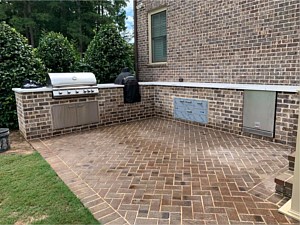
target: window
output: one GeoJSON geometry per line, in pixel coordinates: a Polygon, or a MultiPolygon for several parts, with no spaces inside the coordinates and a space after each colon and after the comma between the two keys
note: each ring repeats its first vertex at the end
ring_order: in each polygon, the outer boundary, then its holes
{"type": "Polygon", "coordinates": [[[166,17],[166,9],[159,9],[161,10],[156,10],[156,11],[149,14],[149,47],[150,53],[149,57],[150,59],[150,63],[165,63],[167,60],[167,48],[166,17]]]}

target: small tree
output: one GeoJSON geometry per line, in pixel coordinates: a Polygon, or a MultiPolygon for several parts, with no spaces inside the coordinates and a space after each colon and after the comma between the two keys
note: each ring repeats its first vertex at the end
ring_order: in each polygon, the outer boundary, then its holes
{"type": "Polygon", "coordinates": [[[112,82],[115,78],[120,72],[123,67],[128,67],[133,69],[133,65],[130,54],[130,49],[129,45],[120,34],[117,28],[114,24],[109,24],[101,27],[88,47],[86,52],[85,59],[86,63],[92,67],[92,71],[96,76],[98,83],[105,83],[112,82]]]}
{"type": "Polygon", "coordinates": [[[27,44],[27,40],[13,28],[6,24],[3,21],[0,25],[0,127],[4,127],[17,128],[18,126],[16,107],[16,104],[12,88],[21,87],[25,79],[29,79],[41,82],[45,81],[45,69],[40,60],[34,57],[33,51],[32,47],[27,44]]]}
{"type": "Polygon", "coordinates": [[[43,62],[48,70],[52,72],[68,72],[72,71],[76,61],[78,58],[78,54],[76,51],[74,46],[69,42],[67,38],[62,35],[61,33],[50,32],[43,35],[40,40],[39,44],[36,50],[36,54],[43,62]]]}

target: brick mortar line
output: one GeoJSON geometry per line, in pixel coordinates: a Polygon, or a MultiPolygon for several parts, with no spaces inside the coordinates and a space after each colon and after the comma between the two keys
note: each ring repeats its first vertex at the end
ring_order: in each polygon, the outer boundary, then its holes
{"type": "MultiPolygon", "coordinates": [[[[130,224],[128,220],[124,217],[116,210],[104,199],[96,192],[95,192],[93,188],[89,187],[91,186],[85,182],[78,174],[73,171],[69,165],[56,154],[55,153],[51,153],[56,157],[71,171],[91,190],[102,200],[115,212],[129,224],[130,224]]],[[[40,138],[39,141],[49,150],[47,151],[51,151],[51,150],[40,138]]],[[[64,183],[69,187],[65,182],[64,183]]],[[[113,220],[109,222],[115,221],[113,220]]],[[[88,208],[90,208],[89,206],[88,208]]]]}
{"type": "Polygon", "coordinates": [[[183,215],[182,217],[183,213],[183,209],[181,205],[180,207],[181,218],[180,223],[182,225],[183,225],[183,215]]]}
{"type": "MultiPolygon", "coordinates": [[[[96,200],[92,200],[87,202],[85,203],[87,204],[91,202],[95,201],[96,200]]],[[[84,197],[83,200],[88,198],[92,196],[86,196],[88,197],[84,197]]]]}
{"type": "MultiPolygon", "coordinates": [[[[101,210],[95,211],[94,214],[96,214],[105,210],[107,209],[103,209],[101,210]]],[[[111,212],[113,213],[107,214],[104,216],[102,218],[112,214],[115,212],[111,212]]],[[[99,205],[94,205],[96,206],[90,207],[92,208],[97,206],[99,205]]],[[[105,202],[103,202],[103,204],[108,204],[105,202]]],[[[111,220],[110,222],[112,222],[111,220]]],[[[100,205],[101,205],[101,204],[100,203],[100,205]]],[[[114,221],[114,220],[113,219],[113,221],[114,221]]],[[[100,222],[101,222],[101,221],[100,220],[100,222]]]]}

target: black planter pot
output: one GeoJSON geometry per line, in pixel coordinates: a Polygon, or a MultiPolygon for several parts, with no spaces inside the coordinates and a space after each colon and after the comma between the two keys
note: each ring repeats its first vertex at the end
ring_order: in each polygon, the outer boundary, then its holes
{"type": "Polygon", "coordinates": [[[0,152],[2,152],[8,150],[10,148],[9,139],[9,129],[7,128],[0,128],[0,152]]]}

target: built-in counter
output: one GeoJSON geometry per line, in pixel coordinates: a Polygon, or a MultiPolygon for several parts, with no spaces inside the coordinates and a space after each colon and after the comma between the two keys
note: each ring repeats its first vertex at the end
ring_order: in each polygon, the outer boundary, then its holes
{"type": "Polygon", "coordinates": [[[295,93],[299,91],[300,90],[300,86],[296,86],[276,85],[267,85],[247,84],[239,84],[219,83],[202,83],[182,82],[140,82],[140,85],[149,85],[160,86],[179,87],[200,88],[204,88],[223,89],[244,90],[268,91],[295,93]]]}
{"type": "MultiPolygon", "coordinates": [[[[217,83],[203,83],[181,82],[140,82],[138,83],[142,86],[162,86],[177,87],[200,88],[224,89],[242,90],[246,90],[269,91],[280,92],[295,93],[299,91],[300,91],[300,86],[273,85],[268,85],[246,84],[239,84],[217,83]]],[[[42,92],[44,92],[52,91],[52,87],[42,87],[40,88],[35,88],[31,89],[31,88],[26,89],[18,88],[13,88],[12,90],[18,93],[42,92]]],[[[120,88],[124,86],[125,85],[121,85],[109,83],[107,84],[99,84],[96,86],[100,89],[105,88],[120,88]]]]}
{"type": "MultiPolygon", "coordinates": [[[[174,97],[205,100],[208,102],[208,123],[204,124],[193,122],[181,121],[199,126],[204,126],[225,131],[250,136],[242,131],[243,123],[243,102],[244,90],[250,90],[271,91],[276,92],[276,115],[273,138],[267,138],[269,140],[279,142],[290,145],[295,145],[297,128],[299,97],[297,92],[300,88],[299,86],[267,85],[235,84],[207,83],[167,82],[140,82],[140,86],[142,101],[138,103],[129,104],[125,104],[123,100],[123,85],[107,84],[98,84],[99,91],[98,95],[56,99],[52,99],[52,89],[47,87],[32,89],[26,89],[14,88],[16,96],[19,125],[19,129],[26,139],[44,138],[84,130],[90,129],[105,125],[114,124],[143,119],[155,116],[174,119],[174,97]],[[83,103],[96,103],[98,109],[98,115],[95,123],[95,117],[90,124],[86,124],[86,122],[78,123],[73,121],[74,126],[61,128],[53,120],[55,114],[60,116],[59,110],[52,110],[60,105],[65,106],[72,106],[75,104],[76,108],[81,108],[83,103]]],[[[77,109],[76,113],[84,113],[85,110],[77,109]]],[[[258,138],[267,139],[256,135],[249,135],[258,138]]],[[[68,113],[67,109],[61,111],[68,113]]]]}
{"type": "MultiPolygon", "coordinates": [[[[40,88],[13,88],[12,90],[17,93],[30,93],[47,92],[52,92],[52,88],[50,87],[42,87],[40,88]]],[[[125,85],[109,84],[99,84],[96,86],[100,89],[109,88],[121,88],[125,85]]]]}

